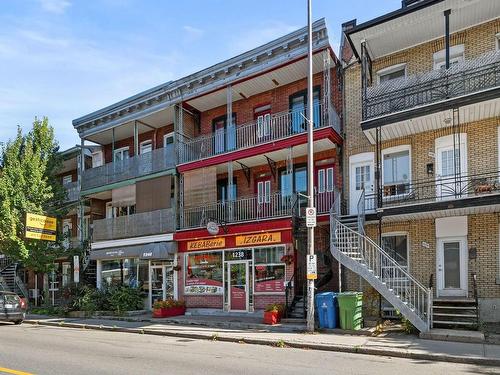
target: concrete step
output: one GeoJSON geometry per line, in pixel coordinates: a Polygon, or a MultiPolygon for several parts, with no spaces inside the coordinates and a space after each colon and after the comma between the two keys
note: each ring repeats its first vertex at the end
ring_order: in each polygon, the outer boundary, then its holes
{"type": "Polygon", "coordinates": [[[420,333],[420,337],[424,339],[436,340],[443,341],[454,341],[470,343],[483,343],[485,340],[484,333],[476,331],[458,330],[448,329],[434,328],[429,331],[420,333]]]}
{"type": "Polygon", "coordinates": [[[432,306],[433,310],[444,310],[448,309],[453,310],[475,310],[478,308],[475,306],[436,306],[434,305],[432,306]]]}
{"type": "Polygon", "coordinates": [[[474,320],[477,316],[474,314],[462,314],[444,313],[438,313],[434,312],[433,315],[434,316],[441,316],[452,317],[469,318],[474,318],[474,320]]]}
{"type": "Polygon", "coordinates": [[[445,298],[441,297],[433,300],[433,304],[437,305],[448,304],[475,304],[475,299],[469,298],[445,298]]]}
{"type": "Polygon", "coordinates": [[[285,318],[281,319],[281,323],[288,324],[306,324],[306,319],[305,319],[302,317],[297,318],[293,318],[289,317],[290,318],[285,318]]]}
{"type": "Polygon", "coordinates": [[[473,322],[455,321],[445,320],[433,320],[433,324],[436,325],[436,324],[440,325],[457,326],[475,326],[476,324],[477,323],[473,322]]]}

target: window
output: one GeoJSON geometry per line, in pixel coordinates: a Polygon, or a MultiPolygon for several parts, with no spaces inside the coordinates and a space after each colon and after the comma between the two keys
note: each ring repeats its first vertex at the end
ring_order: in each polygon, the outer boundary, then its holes
{"type": "Polygon", "coordinates": [[[65,263],[62,263],[62,287],[64,287],[68,286],[71,280],[71,264],[67,262],[63,262],[65,263]]]}
{"type": "Polygon", "coordinates": [[[399,147],[382,151],[383,157],[383,186],[384,196],[390,196],[404,194],[409,191],[410,173],[410,151],[408,147],[404,146],[403,148],[399,147]]]}
{"type": "Polygon", "coordinates": [[[214,147],[215,153],[221,153],[232,150],[236,149],[236,115],[237,114],[233,113],[230,125],[227,120],[227,116],[222,116],[217,118],[212,121],[212,128],[214,136],[214,147]]]}
{"type": "Polygon", "coordinates": [[[495,37],[496,47],[497,52],[499,49],[500,51],[500,33],[497,33],[495,37]]]}
{"type": "Polygon", "coordinates": [[[271,192],[270,193],[271,187],[271,182],[268,178],[268,180],[262,181],[257,182],[257,192],[258,202],[259,204],[268,203],[270,202],[270,198],[271,192]]]}
{"type": "Polygon", "coordinates": [[[217,199],[222,202],[225,202],[231,199],[235,201],[237,194],[237,181],[236,177],[233,177],[232,192],[231,197],[229,194],[229,186],[228,179],[222,179],[217,181],[217,199]]]}
{"type": "Polygon", "coordinates": [[[222,282],[223,278],[222,259],[222,252],[203,252],[192,254],[186,254],[185,287],[185,294],[222,294],[222,282]]]}
{"type": "Polygon", "coordinates": [[[384,234],[382,237],[382,244],[385,251],[398,263],[403,266],[408,266],[408,240],[406,234],[384,234]]]}
{"type": "Polygon", "coordinates": [[[147,140],[140,143],[140,154],[144,154],[152,151],[152,142],[151,140],[147,140]]]}
{"type": "Polygon", "coordinates": [[[72,183],[72,175],[65,175],[67,176],[63,176],[62,183],[63,185],[67,185],[72,183]]]}
{"type": "Polygon", "coordinates": [[[170,132],[170,133],[164,135],[163,140],[163,147],[168,147],[166,146],[170,145],[174,143],[174,132],[170,132]]]}
{"type": "Polygon", "coordinates": [[[102,265],[101,278],[103,286],[109,286],[122,285],[122,278],[123,280],[123,285],[125,285],[136,288],[140,287],[145,280],[140,279],[140,274],[139,270],[141,265],[144,266],[144,261],[134,258],[125,258],[127,259],[105,260],[101,262],[102,265]]]}
{"type": "Polygon", "coordinates": [[[406,75],[406,64],[400,64],[392,66],[380,70],[376,72],[378,84],[379,83],[380,84],[396,79],[407,76],[406,75]]]}
{"type": "Polygon", "coordinates": [[[357,191],[361,190],[366,189],[366,185],[369,185],[371,177],[370,176],[370,165],[362,165],[364,166],[359,166],[355,168],[355,187],[357,191]]]}
{"type": "Polygon", "coordinates": [[[134,204],[129,205],[113,206],[112,203],[108,203],[107,206],[107,218],[114,218],[118,217],[131,215],[135,214],[136,210],[136,205],[134,204]]]}
{"type": "Polygon", "coordinates": [[[125,160],[129,158],[129,149],[128,147],[124,147],[116,150],[114,150],[114,162],[121,161],[125,160]]]}
{"type": "MultiPolygon", "coordinates": [[[[464,59],[464,45],[450,46],[450,67],[463,61],[464,59]]],[[[436,52],[433,56],[434,66],[434,70],[446,69],[446,52],[444,48],[443,50],[436,52]]]]}
{"type": "MultiPolygon", "coordinates": [[[[307,97],[307,91],[305,90],[297,93],[289,97],[289,103],[291,115],[292,127],[292,132],[295,133],[306,131],[307,128],[304,116],[306,115],[307,97]]],[[[317,127],[321,126],[320,119],[320,87],[318,86],[313,89],[313,118],[314,126],[317,127]]]]}
{"type": "Polygon", "coordinates": [[[285,265],[281,259],[283,258],[285,249],[283,246],[277,247],[254,248],[254,258],[255,264],[254,268],[255,272],[255,285],[254,289],[256,293],[265,293],[284,292],[286,277],[286,269],[285,265]]]}
{"type": "Polygon", "coordinates": [[[95,168],[103,165],[102,151],[97,151],[92,153],[92,168],[95,168]]]}

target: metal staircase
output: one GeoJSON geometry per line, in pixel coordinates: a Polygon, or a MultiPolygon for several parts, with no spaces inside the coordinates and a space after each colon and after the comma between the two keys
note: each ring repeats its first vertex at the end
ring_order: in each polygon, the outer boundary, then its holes
{"type": "Polygon", "coordinates": [[[26,298],[28,297],[28,292],[24,284],[17,274],[18,263],[14,262],[7,258],[3,258],[0,264],[0,289],[1,289],[17,293],[19,296],[26,298]]]}
{"type": "MultiPolygon", "coordinates": [[[[375,289],[421,332],[427,332],[432,327],[431,320],[432,294],[430,289],[423,285],[381,247],[364,234],[364,206],[364,195],[362,194],[358,208],[358,219],[355,225],[352,220],[348,225],[341,222],[337,214],[340,210],[340,206],[336,203],[331,213],[330,221],[331,229],[331,251],[334,257],[343,265],[366,280],[375,289]]],[[[335,201],[340,203],[340,198],[335,201]]]]}

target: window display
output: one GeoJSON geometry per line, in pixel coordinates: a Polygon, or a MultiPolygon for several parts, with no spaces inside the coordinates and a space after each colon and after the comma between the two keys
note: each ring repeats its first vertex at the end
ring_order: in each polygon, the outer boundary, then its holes
{"type": "Polygon", "coordinates": [[[264,248],[257,248],[254,250],[255,266],[255,292],[259,293],[272,292],[270,293],[280,292],[284,292],[286,279],[285,277],[286,267],[282,260],[284,253],[284,247],[268,247],[264,248]]]}
{"type": "Polygon", "coordinates": [[[185,291],[186,294],[222,294],[223,290],[223,285],[222,252],[204,252],[200,253],[186,255],[185,291]]]}

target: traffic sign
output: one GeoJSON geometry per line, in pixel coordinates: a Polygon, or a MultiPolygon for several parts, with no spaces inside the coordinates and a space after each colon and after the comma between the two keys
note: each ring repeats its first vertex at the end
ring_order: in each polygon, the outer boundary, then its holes
{"type": "Polygon", "coordinates": [[[307,255],[307,279],[309,280],[313,280],[317,279],[317,256],[315,255],[307,255]]]}
{"type": "Polygon", "coordinates": [[[315,227],[316,225],[316,208],[314,207],[307,207],[306,210],[306,227],[315,227]]]}

